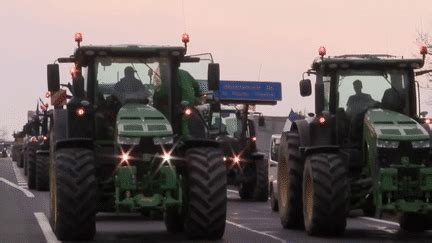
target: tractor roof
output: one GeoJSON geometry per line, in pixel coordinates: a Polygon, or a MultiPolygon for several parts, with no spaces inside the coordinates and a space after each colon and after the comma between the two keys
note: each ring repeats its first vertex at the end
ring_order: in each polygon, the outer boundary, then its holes
{"type": "Polygon", "coordinates": [[[312,69],[317,70],[323,65],[329,68],[372,68],[388,67],[399,68],[411,68],[415,69],[423,67],[424,61],[423,59],[419,58],[406,59],[402,57],[398,57],[389,55],[380,55],[362,54],[357,55],[349,55],[333,56],[321,58],[316,58],[312,64],[312,69]]]}
{"type": "Polygon", "coordinates": [[[76,49],[74,55],[75,57],[84,56],[88,56],[88,57],[96,55],[98,56],[102,56],[106,55],[111,56],[147,56],[160,55],[181,56],[185,55],[186,49],[180,46],[163,46],[129,45],[115,45],[97,46],[89,45],[87,46],[82,46],[76,49]]]}

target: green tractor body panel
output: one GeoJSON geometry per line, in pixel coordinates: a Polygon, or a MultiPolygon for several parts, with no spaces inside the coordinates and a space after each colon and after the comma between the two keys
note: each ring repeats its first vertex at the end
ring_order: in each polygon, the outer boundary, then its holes
{"type": "Polygon", "coordinates": [[[418,122],[411,118],[403,114],[388,110],[377,109],[373,109],[366,112],[364,123],[365,131],[372,135],[375,139],[382,140],[404,141],[419,140],[429,140],[429,134],[418,122]]]}
{"type": "Polygon", "coordinates": [[[153,107],[147,105],[139,104],[127,104],[118,111],[116,126],[117,126],[118,136],[127,137],[149,137],[168,136],[173,134],[172,128],[169,122],[163,114],[159,111],[153,107]]]}
{"type": "MultiPolygon", "coordinates": [[[[141,180],[137,183],[137,166],[120,167],[115,174],[116,198],[116,211],[138,211],[148,209],[163,208],[176,206],[177,207],[181,206],[181,200],[177,200],[172,197],[174,191],[176,198],[181,198],[177,191],[178,181],[177,175],[174,166],[167,163],[156,164],[160,162],[158,156],[162,156],[163,153],[162,146],[157,153],[152,153],[143,148],[133,155],[138,157],[138,163],[144,163],[144,167],[147,168],[142,176],[141,180]],[[159,166],[159,171],[148,170],[159,166]],[[142,195],[141,191],[146,191],[147,196],[142,195]]],[[[172,137],[173,133],[172,128],[168,120],[160,111],[149,105],[133,103],[127,103],[119,111],[117,115],[116,127],[117,131],[117,147],[121,150],[125,146],[138,146],[138,144],[132,144],[132,141],[140,142],[141,139],[151,139],[156,146],[161,146],[166,142],[172,142],[172,137]]]]}
{"type": "Polygon", "coordinates": [[[372,172],[374,201],[377,209],[382,210],[396,212],[405,212],[426,213],[432,209],[432,204],[430,201],[430,195],[432,187],[432,168],[426,168],[425,164],[429,150],[429,133],[415,120],[403,114],[392,111],[379,109],[371,109],[365,114],[364,125],[364,138],[366,146],[368,149],[368,165],[373,172],[375,168],[379,168],[377,173],[372,172]]]}

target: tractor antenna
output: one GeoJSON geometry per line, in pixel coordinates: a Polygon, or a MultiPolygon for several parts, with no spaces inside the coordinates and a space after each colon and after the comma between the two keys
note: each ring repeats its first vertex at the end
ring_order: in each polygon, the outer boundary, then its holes
{"type": "Polygon", "coordinates": [[[260,81],[260,77],[262,66],[262,64],[260,64],[258,75],[258,81],[260,81]]]}

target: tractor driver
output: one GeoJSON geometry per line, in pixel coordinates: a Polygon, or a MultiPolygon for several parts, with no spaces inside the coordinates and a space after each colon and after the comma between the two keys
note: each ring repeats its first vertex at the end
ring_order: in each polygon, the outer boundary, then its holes
{"type": "Polygon", "coordinates": [[[360,80],[356,80],[353,82],[353,86],[355,94],[350,96],[347,103],[347,108],[346,112],[350,120],[350,136],[353,141],[357,142],[361,141],[362,125],[363,116],[369,107],[370,107],[376,103],[370,95],[362,92],[362,83],[360,80]]]}
{"type": "Polygon", "coordinates": [[[356,80],[353,82],[353,86],[355,93],[355,94],[350,96],[347,103],[347,108],[346,112],[349,117],[353,118],[361,114],[366,111],[368,107],[372,106],[375,102],[370,95],[362,92],[362,83],[360,80],[356,80]]]}
{"type": "MultiPolygon", "coordinates": [[[[114,93],[119,99],[123,103],[125,102],[127,94],[135,93],[139,92],[143,92],[143,95],[148,97],[149,93],[145,88],[141,81],[139,79],[135,78],[135,72],[136,72],[133,67],[129,66],[127,66],[124,70],[124,76],[120,81],[115,84],[114,89],[114,93]]],[[[145,98],[147,97],[142,97],[145,98]]]]}

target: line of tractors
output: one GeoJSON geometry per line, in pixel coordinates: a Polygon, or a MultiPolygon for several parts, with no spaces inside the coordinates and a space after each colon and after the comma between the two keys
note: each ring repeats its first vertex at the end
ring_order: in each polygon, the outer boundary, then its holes
{"type": "MultiPolygon", "coordinates": [[[[310,235],[334,235],[344,233],[348,211],[361,208],[366,214],[380,217],[383,212],[401,213],[401,228],[411,231],[422,231],[430,226],[429,216],[432,210],[431,194],[432,188],[431,131],[420,112],[418,88],[415,81],[416,70],[423,67],[426,50],[422,49],[423,58],[409,59],[385,55],[350,55],[326,57],[325,48],[320,48],[319,56],[303,76],[315,75],[315,113],[310,117],[294,121],[288,130],[275,137],[278,141],[270,159],[276,158],[271,163],[257,150],[255,124],[249,106],[257,104],[275,104],[281,98],[274,94],[280,91],[280,86],[234,82],[221,88],[219,64],[215,63],[211,54],[187,55],[188,34],[182,36],[183,46],[174,47],[160,46],[120,45],[113,46],[81,45],[82,35],[78,33],[74,36],[78,46],[71,56],[57,58],[54,64],[47,64],[48,89],[52,108],[45,106],[31,115],[22,132],[16,133],[12,156],[18,167],[24,167],[30,189],[50,190],[50,222],[54,232],[59,240],[89,240],[95,236],[97,212],[162,214],[168,232],[184,232],[190,239],[209,240],[222,238],[225,230],[227,202],[227,185],[238,185],[240,198],[247,200],[267,201],[270,189],[277,192],[271,201],[273,208],[278,208],[282,225],[286,228],[304,228],[310,235]],[[60,83],[60,64],[72,64],[70,83],[60,83]],[[277,163],[277,183],[269,183],[268,169],[277,163]]],[[[300,83],[301,96],[312,95],[312,81],[304,77],[300,83]]]]}
{"type": "Polygon", "coordinates": [[[48,110],[48,105],[42,104],[39,108],[39,103],[36,111],[28,111],[28,121],[23,127],[22,131],[13,134],[14,142],[11,151],[12,160],[16,161],[18,168],[24,168],[24,173],[27,177],[28,189],[35,189],[39,191],[45,191],[49,190],[49,139],[48,135],[49,129],[52,124],[52,111],[48,110]]]}

